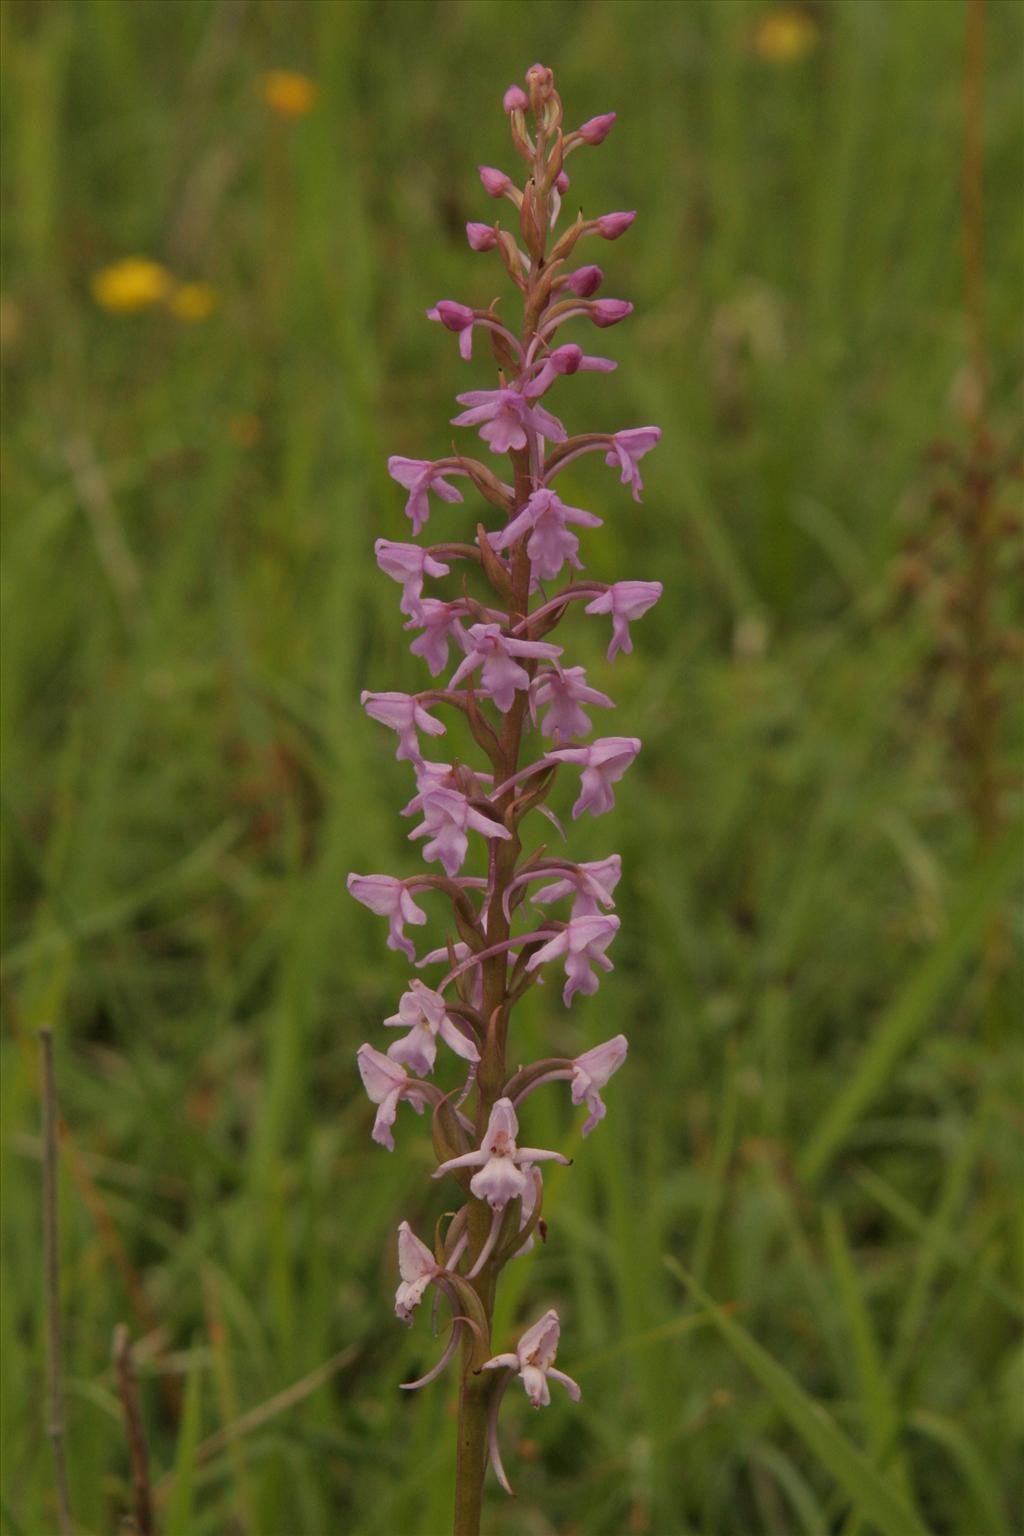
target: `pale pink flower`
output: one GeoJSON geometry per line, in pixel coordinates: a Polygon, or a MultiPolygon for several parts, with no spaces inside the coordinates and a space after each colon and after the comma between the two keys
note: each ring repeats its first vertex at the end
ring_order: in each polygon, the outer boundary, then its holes
{"type": "Polygon", "coordinates": [[[546,642],[523,641],[504,634],[498,624],[474,624],[458,636],[468,652],[450,681],[453,688],[478,667],[482,668],[483,684],[498,710],[504,714],[511,708],[515,691],[529,689],[530,674],[513,659],[519,657],[553,660],[562,654],[562,648],[546,642]]]}
{"type": "Polygon", "coordinates": [[[437,1178],[452,1170],[474,1168],[479,1170],[470,1181],[470,1190],[478,1199],[485,1200],[496,1211],[502,1210],[513,1199],[522,1198],[532,1181],[523,1170],[523,1164],[551,1161],[568,1164],[570,1160],[558,1152],[533,1148],[517,1148],[518,1118],[509,1098],[501,1098],[493,1106],[480,1148],[445,1161],[436,1170],[433,1177],[437,1178]]]}
{"type": "Polygon", "coordinates": [[[429,838],[423,849],[424,859],[440,862],[451,879],[461,870],[468,849],[468,829],[476,830],[487,838],[508,840],[512,835],[507,828],[476,810],[465,795],[455,789],[431,788],[421,791],[423,822],[409,834],[410,839],[429,838]]]}
{"type": "Polygon", "coordinates": [[[432,491],[441,499],[450,503],[460,503],[464,500],[461,492],[443,477],[452,470],[438,471],[433,461],[422,461],[392,455],[388,460],[388,469],[390,476],[410,492],[405,509],[413,525],[413,533],[417,536],[429,517],[428,491],[432,491]]]}
{"type": "Polygon", "coordinates": [[[534,1408],[550,1404],[549,1378],[563,1384],[573,1402],[580,1400],[581,1390],[577,1382],[552,1366],[557,1354],[560,1335],[560,1321],[556,1311],[552,1309],[522,1335],[514,1352],[499,1354],[486,1362],[480,1369],[495,1369],[506,1368],[516,1371],[522,1380],[528,1400],[534,1408]]]}
{"type": "Polygon", "coordinates": [[[398,692],[374,693],[364,689],[359,699],[370,717],[396,731],[399,739],[396,754],[397,760],[406,760],[415,764],[423,761],[417,735],[417,728],[432,736],[447,734],[445,725],[429,714],[414,696],[398,692]]]}
{"type": "Polygon", "coordinates": [[[600,1096],[600,1091],[622,1064],[628,1051],[628,1040],[621,1034],[575,1058],[572,1064],[571,1096],[574,1106],[586,1101],[588,1116],[582,1129],[582,1134],[585,1138],[606,1114],[606,1108],[600,1096]]]}
{"type": "Polygon", "coordinates": [[[613,915],[592,915],[571,918],[564,929],[531,956],[525,968],[530,971],[559,957],[564,957],[567,980],[563,992],[563,1003],[568,1007],[577,991],[590,996],[598,990],[599,980],[592,968],[595,963],[607,972],[615,968],[605,952],[619,928],[619,919],[613,915]]]}
{"type": "Polygon", "coordinates": [[[613,893],[621,877],[621,857],[614,853],[603,860],[579,864],[573,867],[572,873],[534,892],[532,899],[535,903],[547,904],[573,896],[572,917],[579,917],[597,915],[600,907],[609,908],[614,906],[613,893]]]}
{"type": "Polygon", "coordinates": [[[660,581],[622,581],[614,583],[585,607],[586,614],[610,614],[612,621],[612,637],[606,657],[611,662],[619,651],[629,654],[633,648],[628,622],[642,617],[660,598],[664,589],[660,581]]]}
{"type": "Polygon", "coordinates": [[[399,1065],[367,1043],[363,1043],[357,1052],[357,1060],[361,1077],[368,1096],[378,1107],[371,1139],[391,1150],[395,1150],[391,1129],[396,1117],[398,1104],[403,1098],[421,1115],[428,1098],[421,1083],[407,1075],[399,1065]]]}
{"type": "Polygon", "coordinates": [[[413,1312],[420,1303],[428,1286],[444,1271],[437,1263],[433,1253],[412,1231],[407,1221],[403,1221],[398,1228],[398,1258],[401,1281],[395,1294],[395,1312],[397,1317],[411,1325],[413,1312]]]}
{"type": "Polygon", "coordinates": [[[438,676],[448,665],[450,641],[461,633],[459,618],[463,606],[458,602],[446,602],[438,599],[426,598],[420,602],[414,614],[404,626],[406,630],[418,629],[422,631],[410,644],[410,652],[426,661],[432,676],[438,676]]]}
{"type": "Polygon", "coordinates": [[[528,98],[520,86],[512,85],[506,91],[503,98],[503,107],[506,113],[510,114],[514,111],[524,111],[528,109],[529,103],[528,98]]]}
{"type": "Polygon", "coordinates": [[[480,426],[480,435],[493,452],[501,454],[526,447],[528,431],[553,442],[560,443],[566,441],[566,432],[561,422],[539,405],[531,405],[522,393],[510,388],[469,391],[457,396],[457,401],[469,407],[452,420],[452,424],[462,426],[480,426]]]}
{"type": "Polygon", "coordinates": [[[573,343],[567,343],[553,350],[536,366],[537,370],[524,392],[531,399],[540,398],[558,377],[581,371],[611,372],[617,368],[617,363],[610,359],[585,355],[580,347],[573,343]]]}
{"type": "Polygon", "coordinates": [[[426,312],[428,318],[438,322],[459,335],[459,349],[461,357],[468,362],[472,356],[472,331],[478,320],[474,310],[460,303],[447,300],[443,300],[426,312]]]}
{"type": "Polygon", "coordinates": [[[630,484],[634,500],[639,501],[643,486],[638,467],[638,460],[656,446],[661,437],[661,429],[653,426],[623,430],[610,436],[605,462],[612,467],[618,466],[621,470],[621,484],[630,484]]]}
{"type": "Polygon", "coordinates": [[[491,542],[497,550],[506,550],[529,532],[527,552],[537,578],[547,580],[557,576],[566,562],[576,569],[582,569],[578,556],[579,540],[569,529],[568,524],[590,528],[602,526],[602,520],[593,513],[565,505],[554,491],[542,489],[532,493],[523,508],[491,542]]]}
{"type": "Polygon", "coordinates": [[[404,585],[399,611],[408,615],[417,614],[425,577],[439,578],[450,574],[450,567],[435,558],[419,545],[378,538],[374,546],[378,566],[383,572],[404,585]]]}
{"type": "Polygon", "coordinates": [[[435,1064],[438,1036],[459,1056],[471,1062],[478,1062],[480,1058],[478,1047],[448,1015],[444,998],[417,979],[413,979],[400,1001],[398,1012],[384,1020],[385,1027],[404,1028],[410,1032],[387,1048],[388,1057],[405,1065],[422,1077],[432,1072],[435,1064]]]}
{"type": "Polygon", "coordinates": [[[614,707],[610,697],[586,684],[585,669],[581,666],[565,668],[553,668],[544,671],[536,678],[532,687],[531,706],[546,711],[541,726],[542,734],[563,741],[588,734],[592,728],[592,721],[581,706],[586,705],[608,708],[614,707]]]}
{"type": "Polygon", "coordinates": [[[428,920],[426,912],[416,904],[402,880],[386,875],[360,875],[352,872],[347,878],[347,889],[353,897],[377,915],[386,916],[389,922],[388,948],[404,953],[412,962],[416,960],[415,946],[405,937],[404,926],[410,924],[417,926],[425,925],[428,920]]]}
{"type": "Polygon", "coordinates": [[[573,807],[573,820],[588,810],[593,815],[600,815],[612,809],[615,804],[611,786],[621,779],[639,751],[642,743],[638,738],[603,737],[586,746],[554,749],[547,755],[552,759],[582,767],[581,793],[573,807]]]}

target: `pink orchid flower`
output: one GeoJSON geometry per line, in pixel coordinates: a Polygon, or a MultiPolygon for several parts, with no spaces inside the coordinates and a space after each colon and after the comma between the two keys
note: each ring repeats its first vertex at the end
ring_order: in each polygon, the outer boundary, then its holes
{"type": "Polygon", "coordinates": [[[524,641],[504,634],[498,624],[478,624],[459,636],[468,653],[450,680],[452,688],[457,687],[462,680],[478,668],[482,668],[483,684],[498,710],[504,714],[511,708],[516,691],[529,689],[531,675],[514,658],[554,660],[562,654],[562,648],[551,643],[524,641]]]}
{"type": "Polygon", "coordinates": [[[641,748],[641,741],[637,738],[606,737],[598,739],[586,746],[554,749],[547,755],[551,759],[580,766],[582,770],[580,795],[573,806],[572,815],[575,820],[586,811],[596,816],[611,810],[615,804],[611,786],[622,778],[641,748]]]}
{"type": "Polygon", "coordinates": [[[378,1107],[371,1138],[391,1151],[395,1150],[391,1129],[396,1117],[398,1103],[404,1098],[421,1115],[428,1098],[421,1083],[407,1075],[399,1065],[367,1043],[363,1043],[357,1052],[358,1067],[367,1095],[378,1107]]]}
{"type": "Polygon", "coordinates": [[[613,915],[590,915],[570,918],[564,929],[532,955],[526,966],[527,971],[532,971],[551,960],[564,957],[567,980],[563,992],[563,1003],[569,1007],[576,992],[590,996],[598,990],[599,980],[593,969],[595,963],[607,972],[615,968],[605,952],[619,928],[619,919],[613,915]]]}
{"type": "Polygon", "coordinates": [[[534,1148],[517,1148],[518,1118],[509,1098],[501,1098],[494,1104],[480,1148],[445,1161],[435,1170],[434,1178],[456,1169],[475,1168],[479,1170],[470,1181],[470,1190],[478,1199],[487,1201],[493,1211],[502,1211],[511,1200],[523,1197],[532,1181],[521,1165],[546,1161],[554,1161],[567,1165],[570,1160],[558,1152],[534,1148]]]}
{"type": "Polygon", "coordinates": [[[428,491],[432,491],[441,499],[450,503],[460,503],[464,500],[461,492],[443,477],[452,470],[439,471],[433,461],[421,461],[398,456],[390,456],[387,464],[389,475],[410,491],[406,506],[406,512],[412,522],[414,535],[418,535],[429,516],[428,491]]]}
{"type": "Polygon", "coordinates": [[[528,533],[527,552],[537,578],[547,580],[557,576],[566,562],[577,570],[582,569],[578,556],[579,540],[569,529],[568,524],[591,528],[602,526],[602,519],[587,511],[565,505],[554,491],[542,489],[532,493],[522,511],[491,541],[495,549],[506,550],[528,533]]]}
{"type": "Polygon", "coordinates": [[[581,1389],[574,1379],[553,1367],[560,1339],[560,1321],[556,1311],[551,1309],[521,1336],[514,1352],[500,1354],[485,1362],[481,1369],[512,1369],[522,1378],[527,1397],[533,1407],[547,1406],[550,1402],[549,1379],[554,1379],[563,1385],[574,1402],[580,1399],[581,1389]]]}
{"type": "Polygon", "coordinates": [[[404,586],[399,610],[406,615],[414,615],[418,612],[425,577],[439,578],[450,574],[450,567],[432,557],[429,551],[413,544],[392,541],[381,538],[376,540],[374,547],[378,565],[383,572],[404,586]]]}
{"type": "Polygon", "coordinates": [[[535,365],[534,377],[524,390],[525,395],[531,399],[536,399],[543,395],[559,377],[582,371],[610,372],[617,368],[617,363],[611,359],[585,355],[578,345],[571,343],[556,348],[535,365]]]}
{"type": "Polygon", "coordinates": [[[422,1300],[427,1288],[443,1271],[436,1261],[432,1252],[412,1231],[407,1221],[403,1221],[398,1228],[398,1258],[401,1281],[395,1294],[395,1313],[399,1319],[411,1325],[413,1313],[422,1300]]]}
{"type": "Polygon", "coordinates": [[[360,701],[370,717],[396,731],[398,735],[397,759],[418,763],[423,761],[416,732],[417,728],[432,736],[447,734],[445,725],[430,715],[414,696],[396,692],[374,693],[364,689],[360,701]]]}
{"type": "Polygon", "coordinates": [[[618,466],[621,471],[621,484],[630,484],[634,501],[640,501],[643,484],[638,467],[638,460],[656,446],[661,437],[661,428],[651,426],[642,428],[622,430],[610,436],[605,462],[612,467],[618,466]]]}
{"type": "Polygon", "coordinates": [[[620,1034],[574,1059],[572,1066],[571,1096],[574,1106],[586,1101],[588,1116],[582,1129],[582,1134],[585,1138],[606,1114],[606,1108],[600,1096],[600,1091],[625,1060],[629,1043],[624,1035],[620,1034]]]}
{"type": "Polygon", "coordinates": [[[489,839],[509,840],[512,834],[499,822],[477,811],[465,795],[455,789],[432,787],[421,791],[423,822],[408,835],[410,839],[429,838],[423,849],[424,859],[440,862],[449,877],[454,877],[461,868],[468,850],[468,829],[474,829],[489,839]]]}
{"type": "Polygon", "coordinates": [[[566,441],[566,431],[561,422],[538,404],[531,405],[524,395],[510,387],[494,390],[476,390],[457,395],[456,400],[469,408],[450,420],[456,426],[480,426],[480,436],[494,452],[500,454],[527,447],[528,431],[553,442],[560,443],[566,441]]]}
{"type": "Polygon", "coordinates": [[[404,626],[406,630],[420,629],[421,633],[410,644],[410,651],[425,660],[432,676],[439,676],[448,665],[450,641],[461,633],[459,618],[465,606],[458,602],[446,602],[438,599],[426,598],[420,601],[414,614],[404,626]]]}
{"type": "Polygon", "coordinates": [[[413,979],[400,1001],[398,1012],[383,1021],[387,1027],[408,1029],[409,1034],[389,1046],[387,1053],[389,1058],[405,1065],[420,1076],[428,1076],[435,1066],[438,1036],[459,1056],[471,1062],[480,1062],[480,1053],[474,1041],[461,1031],[448,1014],[445,999],[418,979],[413,979]]]}
{"type": "Polygon", "coordinates": [[[602,906],[606,909],[614,906],[613,893],[621,877],[621,857],[617,854],[612,854],[603,860],[575,865],[571,875],[547,885],[533,893],[532,900],[537,903],[547,904],[573,896],[572,917],[596,916],[602,906]]]}
{"type": "Polygon", "coordinates": [[[633,645],[629,629],[629,622],[639,618],[659,600],[663,591],[662,583],[657,581],[620,581],[610,585],[607,590],[588,604],[585,609],[586,614],[610,614],[612,618],[612,638],[606,657],[610,661],[621,651],[627,654],[632,653],[633,645]]]}
{"type": "Polygon", "coordinates": [[[541,672],[534,682],[531,692],[531,707],[546,710],[541,726],[542,735],[565,741],[588,734],[592,728],[592,721],[581,706],[585,704],[605,708],[614,708],[612,698],[587,684],[585,670],[582,666],[554,668],[541,672]]]}
{"type": "Polygon", "coordinates": [[[388,947],[405,954],[414,963],[417,955],[412,941],[405,937],[404,924],[425,925],[428,920],[426,912],[416,904],[402,880],[386,875],[361,875],[353,872],[347,878],[347,888],[351,895],[377,915],[386,916],[389,921],[388,947]]]}

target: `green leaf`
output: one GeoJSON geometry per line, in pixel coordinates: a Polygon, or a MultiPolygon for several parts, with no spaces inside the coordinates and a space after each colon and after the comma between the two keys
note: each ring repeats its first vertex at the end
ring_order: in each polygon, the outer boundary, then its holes
{"type": "Polygon", "coordinates": [[[196,1455],[201,1429],[201,1366],[197,1359],[192,1365],[188,1376],[184,1404],[175,1460],[174,1477],[164,1529],[164,1536],[190,1536],[193,1518],[193,1500],[196,1466],[196,1455]]]}

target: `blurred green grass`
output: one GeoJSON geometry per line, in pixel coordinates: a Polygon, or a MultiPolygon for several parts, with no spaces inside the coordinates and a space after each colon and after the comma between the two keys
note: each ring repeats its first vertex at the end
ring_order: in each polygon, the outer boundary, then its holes
{"type": "MultiPolygon", "coordinates": [[[[743,1536],[880,1530],[891,1499],[935,1534],[1005,1536],[1021,1530],[1022,1370],[1015,1348],[1021,1303],[1018,926],[1004,917],[1000,977],[979,961],[1012,874],[1012,847],[978,870],[944,745],[949,693],[928,681],[934,640],[927,603],[898,603],[892,567],[928,502],[930,439],[962,440],[965,340],[959,231],[963,7],[928,0],[841,0],[812,8],[816,42],[804,59],[773,63],[753,46],[766,4],[678,3],[284,3],[8,2],[0,8],[4,140],[4,868],[3,1528],[19,1536],[55,1529],[44,1415],[35,1028],[54,1025],[65,1123],[62,1246],[71,1483],[81,1532],[113,1530],[131,1495],[108,1349],[115,1322],[131,1322],[167,1531],[275,1536],[433,1536],[447,1528],[453,1423],[444,1385],[406,1401],[395,1385],[431,1360],[432,1341],[392,1319],[393,1230],[403,1215],[424,1229],[443,1206],[422,1127],[407,1125],[394,1158],[374,1147],[353,1060],[405,978],[376,921],[344,895],[347,870],[415,868],[397,816],[408,778],[358,707],[359,690],[418,683],[371,542],[406,526],[385,456],[444,453],[450,396],[480,379],[421,313],[443,294],[485,304],[501,288],[495,267],[464,249],[463,221],[484,215],[474,167],[508,161],[499,93],[537,56],[554,66],[572,118],[618,109],[614,137],[575,165],[573,190],[588,209],[639,207],[635,231],[606,253],[607,291],[635,299],[635,319],[606,338],[615,377],[577,380],[564,408],[571,426],[663,425],[642,508],[584,462],[568,489],[607,520],[589,547],[594,575],[659,576],[667,590],[611,679],[596,630],[577,627],[579,657],[646,745],[609,821],[572,832],[582,857],[621,848],[626,867],[614,977],[570,1015],[534,995],[523,1012],[524,1054],[542,1035],[573,1051],[624,1028],[633,1044],[603,1126],[549,1186],[550,1241],[508,1274],[500,1328],[557,1301],[583,1404],[528,1419],[511,1397],[503,1428],[517,1501],[489,1494],[491,1532],[743,1536]],[[189,327],[164,310],[113,316],[89,297],[93,272],[134,253],[217,290],[215,314],[189,327]],[[266,111],[259,76],[282,66],[317,81],[316,110],[289,123],[266,111]],[[205,1441],[341,1353],[333,1375],[254,1428],[205,1441]],[[838,1437],[816,1442],[804,1398],[828,1410],[838,1437]],[[691,1298],[678,1267],[729,1311],[725,1320],[691,1298]],[[789,1374],[773,1378],[751,1340],[789,1374]]],[[[1019,380],[1021,7],[992,0],[986,69],[987,311],[996,428],[1006,429],[1019,380]]],[[[535,1140],[573,1134],[562,1102],[536,1102],[535,1140]]]]}

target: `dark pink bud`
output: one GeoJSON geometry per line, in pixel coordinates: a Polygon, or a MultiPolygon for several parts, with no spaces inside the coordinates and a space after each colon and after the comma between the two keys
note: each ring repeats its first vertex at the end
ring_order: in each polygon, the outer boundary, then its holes
{"type": "Polygon", "coordinates": [[[493,227],[480,222],[469,222],[466,226],[467,239],[470,247],[475,251],[485,251],[493,249],[497,243],[497,233],[493,227]]]}
{"type": "Polygon", "coordinates": [[[570,181],[568,175],[563,170],[558,175],[555,182],[555,187],[558,192],[563,195],[568,189],[570,185],[570,181]]]}
{"type": "Polygon", "coordinates": [[[592,145],[598,145],[606,138],[616,119],[616,115],[613,111],[595,117],[582,124],[577,131],[585,144],[592,145]]]}
{"type": "Polygon", "coordinates": [[[631,226],[637,216],[635,211],[616,212],[603,215],[596,220],[594,226],[598,234],[609,240],[617,239],[631,226]]]}
{"type": "Polygon", "coordinates": [[[591,264],[584,266],[569,276],[565,286],[578,297],[587,298],[595,293],[603,281],[603,271],[599,266],[591,264]]]}
{"type": "Polygon", "coordinates": [[[579,369],[583,356],[582,350],[578,345],[570,343],[556,348],[550,355],[547,361],[559,374],[574,374],[579,369]]]}
{"type": "Polygon", "coordinates": [[[627,317],[634,310],[631,302],[615,299],[594,300],[590,307],[590,317],[593,322],[600,327],[607,327],[617,323],[627,317]]]}
{"type": "Polygon", "coordinates": [[[506,91],[503,98],[503,105],[505,112],[509,114],[516,110],[525,111],[529,104],[525,92],[517,85],[512,85],[506,91]]]}
{"type": "Polygon", "coordinates": [[[436,305],[434,309],[427,312],[429,318],[438,320],[447,328],[456,332],[461,332],[474,323],[475,316],[474,311],[466,306],[454,301],[442,300],[436,305]]]}
{"type": "Polygon", "coordinates": [[[486,192],[493,197],[501,197],[512,188],[511,179],[503,172],[493,167],[481,166],[479,170],[480,179],[486,192]]]}

